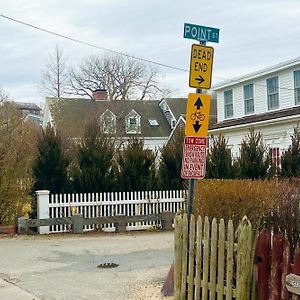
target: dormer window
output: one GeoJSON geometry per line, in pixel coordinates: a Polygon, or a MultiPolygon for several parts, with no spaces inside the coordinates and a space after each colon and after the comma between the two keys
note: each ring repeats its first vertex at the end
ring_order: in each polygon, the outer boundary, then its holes
{"type": "Polygon", "coordinates": [[[136,111],[132,109],[130,113],[126,116],[126,133],[130,134],[134,134],[141,133],[141,117],[136,111]]]}
{"type": "Polygon", "coordinates": [[[107,109],[100,117],[100,124],[102,132],[106,134],[115,134],[116,132],[116,115],[109,110],[107,109]]]}

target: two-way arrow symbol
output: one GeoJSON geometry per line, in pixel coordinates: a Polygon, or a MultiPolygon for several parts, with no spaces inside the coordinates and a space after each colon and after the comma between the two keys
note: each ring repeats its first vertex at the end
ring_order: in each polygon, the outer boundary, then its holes
{"type": "MultiPolygon", "coordinates": [[[[202,101],[200,97],[198,97],[194,105],[195,107],[196,105],[197,110],[200,110],[203,105],[202,101]]],[[[195,121],[197,122],[194,125],[193,123],[193,127],[196,133],[198,132],[201,127],[201,125],[199,121],[195,121]]]]}
{"type": "Polygon", "coordinates": [[[196,133],[198,132],[201,127],[201,123],[200,125],[199,121],[195,121],[197,122],[194,124],[193,123],[193,127],[196,133]]]}
{"type": "Polygon", "coordinates": [[[202,82],[203,83],[205,80],[200,74],[199,77],[198,77],[194,79],[199,82],[198,83],[200,86],[202,82]]]}
{"type": "Polygon", "coordinates": [[[198,111],[202,106],[203,108],[203,104],[202,101],[200,97],[198,97],[194,105],[195,107],[196,105],[197,109],[198,111]]]}

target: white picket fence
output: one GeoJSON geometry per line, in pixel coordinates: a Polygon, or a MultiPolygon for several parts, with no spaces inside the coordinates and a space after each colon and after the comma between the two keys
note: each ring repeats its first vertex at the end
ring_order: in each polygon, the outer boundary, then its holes
{"type": "MultiPolygon", "coordinates": [[[[82,214],[84,218],[95,217],[123,215],[131,216],[136,215],[143,215],[160,213],[166,211],[175,213],[184,208],[186,196],[186,191],[182,190],[164,191],[121,192],[109,193],[90,193],[68,194],[50,194],[50,191],[45,190],[43,191],[37,191],[37,210],[38,218],[42,219],[64,217],[70,217],[73,213],[78,213],[82,214]]],[[[56,225],[58,226],[39,227],[39,233],[53,233],[66,232],[70,230],[67,225],[56,225]]],[[[136,230],[149,228],[149,227],[159,225],[160,222],[141,222],[137,223],[129,223],[126,230],[136,230]]],[[[89,231],[97,229],[108,231],[115,231],[114,223],[101,226],[93,225],[84,225],[84,231],[89,231]]]]}

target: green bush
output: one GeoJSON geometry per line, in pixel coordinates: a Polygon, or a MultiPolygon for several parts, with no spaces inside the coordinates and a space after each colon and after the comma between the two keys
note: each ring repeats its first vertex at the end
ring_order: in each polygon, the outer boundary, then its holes
{"type": "Polygon", "coordinates": [[[115,176],[113,168],[115,150],[115,146],[110,136],[101,133],[100,126],[96,119],[91,119],[86,125],[84,135],[79,143],[75,166],[73,166],[73,184],[76,192],[104,192],[111,191],[115,185],[115,176]]]}
{"type": "Polygon", "coordinates": [[[226,179],[232,178],[233,174],[232,160],[230,148],[229,150],[228,145],[228,140],[224,136],[220,134],[220,135],[212,137],[207,159],[207,178],[226,179]]]}
{"type": "Polygon", "coordinates": [[[169,190],[182,189],[186,184],[186,180],[181,178],[181,170],[183,149],[184,131],[179,129],[180,130],[176,131],[171,140],[167,142],[167,144],[162,147],[161,152],[160,161],[158,171],[158,185],[159,189],[164,190],[169,190]]]}
{"type": "Polygon", "coordinates": [[[294,128],[294,132],[292,136],[291,137],[291,144],[288,149],[283,154],[281,160],[281,176],[284,177],[288,178],[293,177],[300,177],[300,127],[298,126],[294,128]]]}
{"type": "Polygon", "coordinates": [[[156,188],[155,159],[155,155],[152,150],[144,149],[144,140],[136,138],[131,138],[128,142],[126,148],[118,153],[117,159],[118,171],[117,180],[120,191],[134,191],[153,190],[156,188]]]}
{"type": "Polygon", "coordinates": [[[270,159],[267,147],[263,143],[262,136],[260,132],[255,132],[252,127],[246,137],[242,140],[240,150],[240,155],[237,161],[236,167],[238,173],[236,174],[238,178],[247,179],[263,179],[268,177],[274,175],[269,173],[270,169],[270,159]]]}

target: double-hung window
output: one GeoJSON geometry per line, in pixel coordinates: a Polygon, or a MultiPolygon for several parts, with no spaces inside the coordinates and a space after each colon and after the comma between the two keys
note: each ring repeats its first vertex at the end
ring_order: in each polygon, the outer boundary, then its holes
{"type": "Polygon", "coordinates": [[[228,118],[233,117],[233,94],[232,90],[226,90],[228,91],[224,91],[224,104],[225,118],[228,118]]]}
{"type": "Polygon", "coordinates": [[[249,114],[254,113],[254,97],[253,88],[253,84],[247,84],[249,85],[244,85],[243,89],[244,95],[244,102],[245,114],[249,114]]]}
{"type": "Polygon", "coordinates": [[[275,77],[267,79],[267,92],[268,106],[268,110],[276,109],[279,108],[279,92],[278,81],[278,77],[275,77]]]}
{"type": "Polygon", "coordinates": [[[276,171],[280,166],[281,160],[280,153],[280,149],[278,148],[271,148],[270,151],[271,160],[272,164],[276,167],[276,171]]]}
{"type": "Polygon", "coordinates": [[[296,105],[300,104],[300,70],[296,70],[298,71],[294,71],[294,85],[295,99],[295,103],[296,105]]]}

